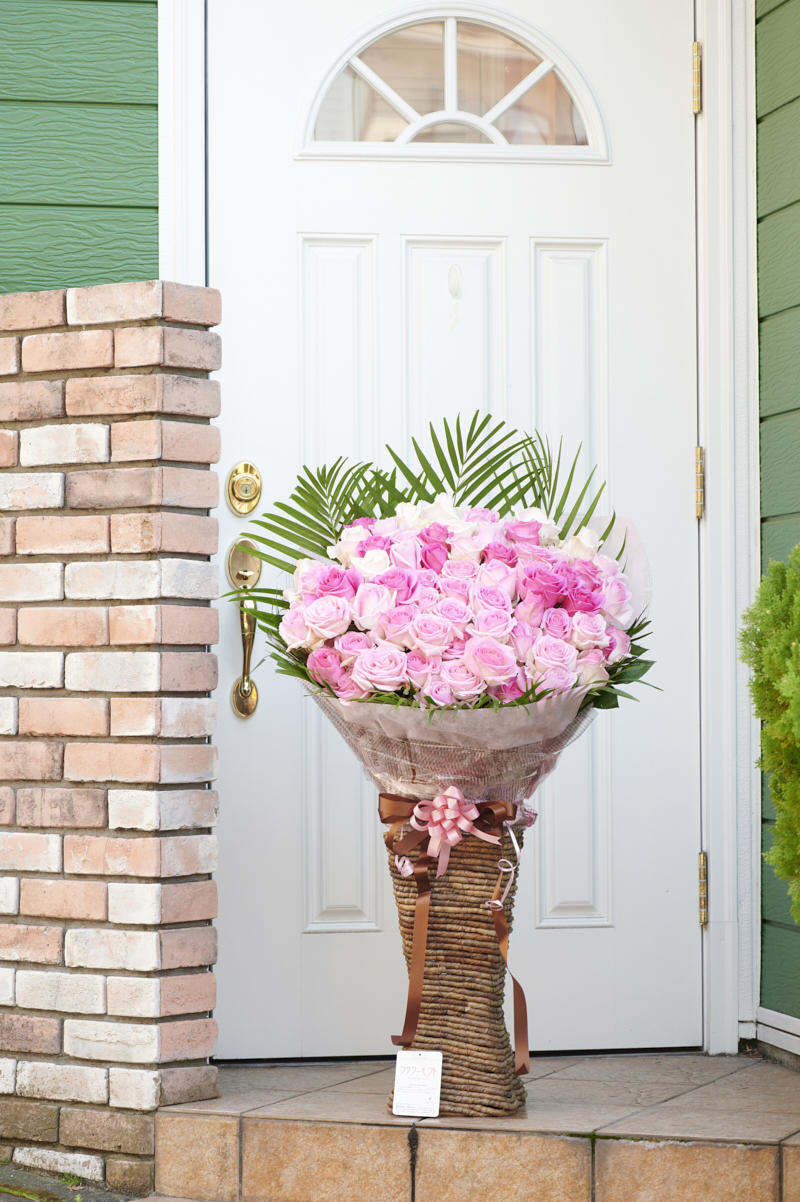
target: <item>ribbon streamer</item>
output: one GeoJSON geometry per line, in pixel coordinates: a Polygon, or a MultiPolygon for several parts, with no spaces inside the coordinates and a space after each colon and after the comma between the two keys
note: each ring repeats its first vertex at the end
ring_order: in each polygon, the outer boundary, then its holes
{"type": "Polygon", "coordinates": [[[414,1039],[419,1019],[425,968],[431,892],[429,866],[437,862],[437,878],[445,873],[451,849],[468,833],[494,844],[499,844],[503,827],[509,831],[516,852],[516,865],[503,858],[497,863],[500,871],[492,898],[485,903],[491,911],[500,952],[513,983],[515,1064],[516,1076],[529,1072],[527,1012],[524,991],[508,968],[508,948],[509,932],[503,904],[511,887],[521,851],[511,827],[516,818],[516,803],[493,801],[468,802],[458,788],[452,787],[431,801],[419,801],[388,793],[379,793],[379,813],[381,821],[391,827],[386,836],[386,844],[395,854],[395,862],[402,876],[414,876],[417,889],[414,918],[407,1004],[402,1034],[390,1037],[396,1046],[409,1046],[414,1039]],[[406,854],[417,846],[421,849],[415,863],[406,854]],[[412,830],[400,834],[407,823],[412,830]],[[503,890],[505,876],[509,881],[503,890]]]}

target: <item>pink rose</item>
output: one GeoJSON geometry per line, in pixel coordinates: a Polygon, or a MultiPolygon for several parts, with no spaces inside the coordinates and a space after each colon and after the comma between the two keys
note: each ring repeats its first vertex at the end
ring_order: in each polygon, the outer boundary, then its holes
{"type": "Polygon", "coordinates": [[[481,561],[482,548],[486,541],[479,538],[466,535],[459,535],[452,540],[450,546],[450,556],[452,562],[470,562],[476,565],[481,561]]]}
{"type": "Polygon", "coordinates": [[[464,516],[464,520],[469,522],[473,521],[482,522],[495,523],[499,521],[499,514],[492,510],[482,507],[475,507],[467,510],[464,516]]]}
{"type": "Polygon", "coordinates": [[[446,546],[438,543],[434,543],[425,547],[421,554],[421,563],[424,568],[434,571],[437,575],[441,572],[444,565],[447,560],[448,552],[446,546]]]}
{"type": "Polygon", "coordinates": [[[583,686],[591,686],[604,683],[610,678],[606,668],[603,653],[600,649],[591,649],[578,656],[577,665],[578,681],[583,686]]]}
{"type": "Polygon", "coordinates": [[[483,679],[471,671],[466,665],[464,659],[443,660],[440,679],[451,691],[454,700],[470,700],[485,691],[485,683],[483,679]]]}
{"type": "Polygon", "coordinates": [[[477,575],[478,565],[470,560],[448,560],[444,565],[441,571],[442,578],[465,580],[472,581],[477,575]]]}
{"type": "Polygon", "coordinates": [[[422,690],[424,696],[431,700],[435,705],[442,706],[452,705],[455,701],[453,692],[449,685],[440,677],[432,674],[422,690]]]}
{"type": "Polygon", "coordinates": [[[593,590],[577,582],[568,586],[563,601],[564,608],[573,615],[579,611],[586,613],[593,613],[602,608],[604,596],[602,589],[593,590]]]}
{"type": "Polygon", "coordinates": [[[517,581],[515,569],[499,559],[493,559],[479,567],[477,579],[480,584],[493,585],[503,590],[512,601],[516,594],[516,587],[517,581]]]}
{"type": "Polygon", "coordinates": [[[616,624],[623,628],[630,625],[634,618],[631,602],[631,595],[622,575],[607,579],[603,589],[604,597],[602,607],[609,618],[616,624]]]}
{"type": "Polygon", "coordinates": [[[499,686],[507,683],[517,675],[518,666],[513,649],[491,637],[478,636],[468,639],[465,646],[464,663],[470,671],[491,686],[499,686]]]}
{"type": "Polygon", "coordinates": [[[570,671],[574,671],[577,658],[577,649],[570,644],[547,634],[541,634],[533,643],[529,656],[533,661],[537,672],[543,672],[553,668],[564,668],[570,671]]]}
{"type": "Polygon", "coordinates": [[[411,624],[417,612],[415,606],[404,605],[394,607],[384,612],[381,616],[379,626],[385,640],[403,648],[410,648],[413,644],[413,639],[410,633],[411,624]]]}
{"type": "Polygon", "coordinates": [[[366,698],[369,694],[370,690],[359,685],[353,680],[352,673],[348,670],[344,670],[335,690],[338,698],[345,703],[366,698]]]}
{"type": "Polygon", "coordinates": [[[489,690],[490,694],[500,700],[504,703],[508,703],[516,700],[523,696],[528,690],[528,682],[524,671],[520,669],[515,677],[504,685],[494,687],[489,690]]]}
{"type": "Polygon", "coordinates": [[[437,522],[433,522],[418,532],[417,536],[420,542],[426,547],[432,545],[438,545],[445,546],[449,541],[453,534],[448,527],[441,523],[437,522]]]}
{"type": "Polygon", "coordinates": [[[305,609],[305,621],[311,633],[324,641],[333,638],[345,632],[351,623],[351,604],[346,598],[335,596],[322,596],[314,600],[305,609]]]}
{"type": "Polygon", "coordinates": [[[505,528],[506,538],[512,543],[517,551],[524,554],[540,545],[540,538],[539,533],[543,524],[536,521],[506,521],[505,528]]]}
{"type": "Polygon", "coordinates": [[[390,517],[374,520],[371,528],[374,534],[385,537],[389,537],[393,536],[399,527],[398,517],[394,515],[390,517]]]}
{"type": "Polygon", "coordinates": [[[463,658],[464,651],[466,644],[466,639],[458,637],[453,639],[449,645],[442,651],[442,660],[448,660],[459,659],[463,658]]]}
{"type": "Polygon", "coordinates": [[[393,540],[389,553],[390,560],[393,566],[406,570],[415,571],[420,567],[421,559],[420,546],[413,534],[409,537],[407,532],[403,532],[403,536],[393,540]]]}
{"type": "Polygon", "coordinates": [[[313,640],[313,636],[309,630],[305,618],[305,606],[301,603],[292,606],[282,617],[279,627],[279,635],[290,651],[299,648],[309,646],[313,640]]]}
{"type": "Polygon", "coordinates": [[[418,569],[417,576],[417,584],[418,588],[428,588],[432,587],[436,588],[438,586],[439,576],[438,572],[425,567],[418,569]]]}
{"type": "Polygon", "coordinates": [[[605,647],[608,643],[608,637],[606,633],[606,623],[600,612],[588,613],[579,610],[572,617],[572,631],[571,642],[581,651],[586,651],[592,648],[598,648],[605,647]]]}
{"type": "Polygon", "coordinates": [[[608,644],[605,649],[605,659],[608,664],[613,665],[630,654],[631,639],[627,633],[613,626],[607,628],[608,644]]]}
{"type": "Polygon", "coordinates": [[[541,598],[546,608],[554,607],[556,603],[565,593],[565,583],[561,575],[553,567],[536,561],[522,565],[518,565],[518,586],[521,597],[533,592],[541,598]]]}
{"type": "Polygon", "coordinates": [[[417,585],[416,572],[396,567],[393,567],[375,577],[375,582],[395,591],[396,603],[401,606],[413,598],[417,585]]]}
{"type": "Polygon", "coordinates": [[[395,600],[394,593],[383,585],[372,582],[366,582],[360,586],[352,603],[352,614],[354,623],[362,630],[369,630],[376,626],[382,613],[393,607],[395,600]]]}
{"type": "Polygon", "coordinates": [[[544,690],[556,693],[560,693],[568,690],[573,687],[577,680],[576,672],[563,667],[545,669],[536,680],[537,691],[544,690]]]}
{"type": "Polygon", "coordinates": [[[388,692],[395,690],[408,682],[405,652],[390,643],[383,642],[358,654],[352,669],[352,677],[355,684],[362,688],[388,692]]]}
{"type": "Polygon", "coordinates": [[[568,640],[572,631],[572,619],[564,608],[547,608],[542,616],[541,627],[543,632],[556,638],[568,640]]]}
{"type": "Polygon", "coordinates": [[[303,560],[296,567],[293,580],[295,592],[308,602],[316,596],[320,578],[329,567],[325,564],[317,561],[303,560]]]}
{"type": "Polygon", "coordinates": [[[346,569],[335,566],[326,567],[319,577],[316,591],[319,596],[327,595],[343,597],[349,600],[354,597],[358,587],[363,581],[363,575],[354,568],[346,569]]]}
{"type": "Polygon", "coordinates": [[[529,623],[515,619],[510,634],[510,644],[513,648],[518,661],[523,662],[533,643],[535,637],[538,637],[539,632],[538,628],[534,636],[534,628],[529,623]]]}
{"type": "Polygon", "coordinates": [[[365,556],[368,551],[375,550],[387,551],[391,548],[391,543],[388,537],[372,534],[359,543],[358,552],[360,557],[365,556]]]}
{"type": "Polygon", "coordinates": [[[446,596],[439,599],[433,611],[446,619],[452,626],[457,635],[463,635],[467,624],[472,619],[472,611],[465,601],[457,597],[450,597],[446,596]]]}
{"type": "Polygon", "coordinates": [[[348,667],[352,664],[359,652],[367,649],[373,645],[371,639],[365,634],[355,631],[348,631],[334,640],[334,646],[340,655],[343,667],[348,667]]]}
{"type": "Polygon", "coordinates": [[[534,593],[529,593],[522,602],[515,607],[515,616],[518,621],[524,622],[535,628],[541,625],[545,607],[543,599],[534,593]]]}
{"type": "Polygon", "coordinates": [[[467,629],[474,636],[488,636],[502,642],[508,642],[512,629],[516,623],[513,615],[499,609],[487,609],[478,611],[467,629]]]}
{"type": "Polygon", "coordinates": [[[433,672],[438,672],[441,664],[440,657],[436,656],[429,657],[418,651],[413,650],[408,653],[406,660],[407,671],[409,679],[416,689],[420,690],[424,688],[433,672]]]}
{"type": "Polygon", "coordinates": [[[518,559],[517,553],[513,548],[502,542],[495,541],[486,545],[483,550],[485,561],[497,560],[512,567],[516,566],[518,559]]]}
{"type": "Polygon", "coordinates": [[[322,647],[311,652],[306,663],[307,670],[313,679],[321,684],[326,684],[333,688],[337,687],[343,675],[342,661],[338,651],[329,647],[322,647]]]}
{"type": "Polygon", "coordinates": [[[572,561],[572,570],[577,582],[591,590],[598,588],[602,585],[603,579],[599,570],[595,563],[585,559],[577,558],[572,561]]]}
{"type": "Polygon", "coordinates": [[[440,654],[452,640],[453,630],[449,621],[435,612],[429,613],[419,613],[413,620],[410,627],[411,645],[414,649],[428,655],[440,654]]]}
{"type": "Polygon", "coordinates": [[[456,597],[466,602],[468,601],[471,590],[471,582],[465,579],[453,578],[442,576],[439,582],[439,590],[443,596],[456,597]]]}
{"type": "Polygon", "coordinates": [[[476,583],[471,590],[470,597],[470,602],[475,612],[482,609],[495,608],[507,612],[511,612],[511,601],[507,593],[497,585],[493,585],[476,583]]]}

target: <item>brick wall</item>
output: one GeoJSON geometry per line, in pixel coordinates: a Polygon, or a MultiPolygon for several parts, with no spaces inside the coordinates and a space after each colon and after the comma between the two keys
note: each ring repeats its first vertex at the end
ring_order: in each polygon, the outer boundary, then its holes
{"type": "Polygon", "coordinates": [[[206,512],[217,503],[218,431],[208,423],[219,411],[218,384],[205,376],[219,366],[220,337],[206,329],[219,321],[219,295],[212,290],[148,282],[0,296],[0,919],[0,1142],[18,1164],[69,1172],[130,1192],[147,1192],[152,1182],[153,1110],[161,1103],[215,1096],[217,1071],[205,1063],[213,1048],[216,887],[209,876],[215,866],[215,750],[209,742],[214,723],[215,656],[207,650],[217,640],[216,578],[208,558],[217,548],[217,521],[206,512]]]}

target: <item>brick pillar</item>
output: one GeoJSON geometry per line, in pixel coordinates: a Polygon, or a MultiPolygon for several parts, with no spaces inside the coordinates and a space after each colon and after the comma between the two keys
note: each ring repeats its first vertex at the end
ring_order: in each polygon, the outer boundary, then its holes
{"type": "Polygon", "coordinates": [[[0,658],[0,987],[0,1143],[12,1149],[13,1163],[67,1172],[129,1192],[146,1192],[152,1185],[153,1111],[160,1104],[215,1096],[217,1071],[206,1063],[213,1047],[216,887],[209,876],[215,866],[215,749],[211,744],[217,666],[207,647],[217,641],[216,578],[208,558],[217,548],[217,521],[206,512],[217,503],[218,431],[208,423],[219,411],[218,384],[205,376],[219,366],[220,338],[206,329],[219,321],[218,292],[154,281],[0,296],[0,658]]]}

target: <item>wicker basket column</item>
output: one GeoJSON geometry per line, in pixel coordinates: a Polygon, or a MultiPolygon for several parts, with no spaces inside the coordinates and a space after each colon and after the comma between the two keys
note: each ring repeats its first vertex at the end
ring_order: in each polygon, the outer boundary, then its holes
{"type": "MultiPolygon", "coordinates": [[[[427,949],[420,1014],[412,1047],[438,1050],[444,1053],[440,1108],[442,1114],[474,1115],[503,1115],[515,1112],[526,1100],[522,1080],[515,1075],[515,1061],[503,1013],[505,971],[490,910],[485,903],[491,897],[498,877],[498,859],[502,856],[514,861],[516,857],[509,834],[504,830],[500,848],[468,835],[452,850],[445,875],[435,878],[435,867],[430,868],[431,894],[427,949]]],[[[417,890],[413,877],[401,876],[390,853],[389,862],[406,964],[410,964],[417,890]]],[[[510,929],[516,886],[516,877],[505,900],[506,917],[510,929]]],[[[522,843],[522,826],[515,829],[518,842],[522,843]]],[[[408,858],[416,860],[416,850],[408,858]]]]}

